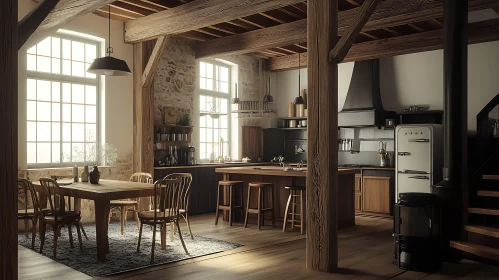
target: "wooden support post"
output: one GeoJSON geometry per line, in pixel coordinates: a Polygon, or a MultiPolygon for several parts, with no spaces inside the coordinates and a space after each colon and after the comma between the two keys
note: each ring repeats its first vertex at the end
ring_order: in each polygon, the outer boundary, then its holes
{"type": "Polygon", "coordinates": [[[309,148],[308,159],[309,165],[307,173],[307,247],[306,251],[307,267],[314,270],[326,272],[331,272],[338,267],[338,194],[337,146],[338,92],[338,67],[336,62],[329,62],[329,52],[335,45],[338,32],[338,15],[337,0],[308,0],[308,79],[309,83],[308,106],[309,110],[308,142],[309,148]]]}
{"type": "Polygon", "coordinates": [[[2,0],[0,4],[0,95],[0,115],[1,119],[0,126],[0,204],[2,208],[0,212],[0,279],[18,279],[17,215],[17,201],[18,149],[18,63],[18,33],[17,29],[18,19],[18,0],[2,0]]]}
{"type": "Polygon", "coordinates": [[[134,44],[134,99],[134,115],[133,113],[134,125],[133,158],[133,172],[145,172],[153,174],[154,168],[154,89],[153,82],[156,71],[157,65],[162,55],[167,39],[167,37],[163,36],[157,39],[155,45],[153,41],[141,42],[134,44]]]}

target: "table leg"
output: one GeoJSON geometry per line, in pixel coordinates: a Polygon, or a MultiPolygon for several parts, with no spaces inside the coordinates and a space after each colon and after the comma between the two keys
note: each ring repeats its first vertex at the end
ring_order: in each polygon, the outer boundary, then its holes
{"type": "Polygon", "coordinates": [[[95,200],[95,212],[96,232],[97,254],[98,260],[105,260],[105,256],[109,251],[108,228],[108,219],[110,207],[110,200],[95,200]]]}
{"type": "MultiPolygon", "coordinates": [[[[227,205],[229,200],[229,194],[227,190],[227,187],[224,186],[223,189],[223,205],[227,205]]],[[[223,221],[228,221],[229,215],[229,211],[227,210],[223,210],[223,221]]],[[[228,173],[224,173],[223,175],[223,179],[224,181],[228,181],[230,180],[230,176],[228,173]]]]}
{"type": "MultiPolygon", "coordinates": [[[[41,209],[46,209],[47,207],[47,194],[44,192],[38,192],[38,196],[39,204],[41,209]]],[[[43,232],[42,225],[43,222],[44,224],[43,218],[43,214],[40,214],[39,232],[39,236],[41,237],[43,232]]]]}
{"type": "Polygon", "coordinates": [[[161,247],[164,251],[166,248],[166,240],[167,230],[167,226],[168,225],[164,224],[161,230],[161,247]]]}

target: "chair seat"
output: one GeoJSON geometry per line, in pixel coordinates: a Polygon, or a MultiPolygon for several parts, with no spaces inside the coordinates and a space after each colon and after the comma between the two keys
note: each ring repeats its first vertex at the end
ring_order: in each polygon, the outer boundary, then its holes
{"type": "Polygon", "coordinates": [[[111,200],[110,203],[111,206],[129,206],[138,205],[138,203],[137,201],[129,200],[111,200]]]}
{"type": "Polygon", "coordinates": [[[269,187],[273,185],[272,183],[264,182],[251,182],[247,185],[249,185],[249,187],[257,187],[255,188],[269,187]]]}
{"type": "Polygon", "coordinates": [[[219,183],[218,184],[222,186],[226,186],[235,185],[242,184],[245,182],[241,181],[219,181],[219,183]]]}
{"type": "Polygon", "coordinates": [[[306,187],[304,186],[286,186],[285,189],[289,190],[293,190],[302,191],[306,190],[306,187]]]}
{"type": "MultiPolygon", "coordinates": [[[[167,215],[167,213],[157,211],[156,218],[157,220],[161,222],[168,221],[176,220],[178,216],[174,215],[167,215]]],[[[154,214],[155,216],[154,210],[149,210],[151,211],[143,211],[138,214],[140,220],[150,221],[154,221],[154,214]]]]}
{"type": "MultiPolygon", "coordinates": [[[[68,211],[63,214],[59,215],[57,215],[57,222],[60,223],[69,222],[73,222],[71,221],[77,222],[80,220],[81,216],[79,212],[72,211],[68,211]]],[[[56,220],[54,215],[49,214],[44,216],[44,220],[49,223],[54,222],[56,220]]]]}

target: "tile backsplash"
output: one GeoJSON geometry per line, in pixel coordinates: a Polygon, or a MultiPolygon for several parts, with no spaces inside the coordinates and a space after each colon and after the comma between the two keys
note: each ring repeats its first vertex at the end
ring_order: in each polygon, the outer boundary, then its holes
{"type": "Polygon", "coordinates": [[[386,129],[379,129],[375,127],[369,127],[365,128],[341,128],[339,132],[339,139],[351,139],[360,140],[360,152],[376,152],[379,150],[380,144],[379,142],[382,141],[386,143],[386,150],[393,152],[395,149],[394,130],[386,129]]]}

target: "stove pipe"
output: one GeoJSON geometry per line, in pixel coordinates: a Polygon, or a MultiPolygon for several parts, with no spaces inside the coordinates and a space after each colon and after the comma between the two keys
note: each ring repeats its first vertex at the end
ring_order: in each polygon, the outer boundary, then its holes
{"type": "MultiPolygon", "coordinates": [[[[468,56],[467,15],[468,1],[444,0],[444,7],[444,107],[444,158],[443,181],[431,187],[433,193],[439,196],[443,211],[442,216],[442,237],[446,240],[461,240],[463,233],[463,226],[465,219],[464,210],[466,206],[467,197],[466,193],[468,176],[467,163],[467,63],[468,56]]],[[[446,259],[451,261],[453,253],[446,249],[446,259]]]]}

